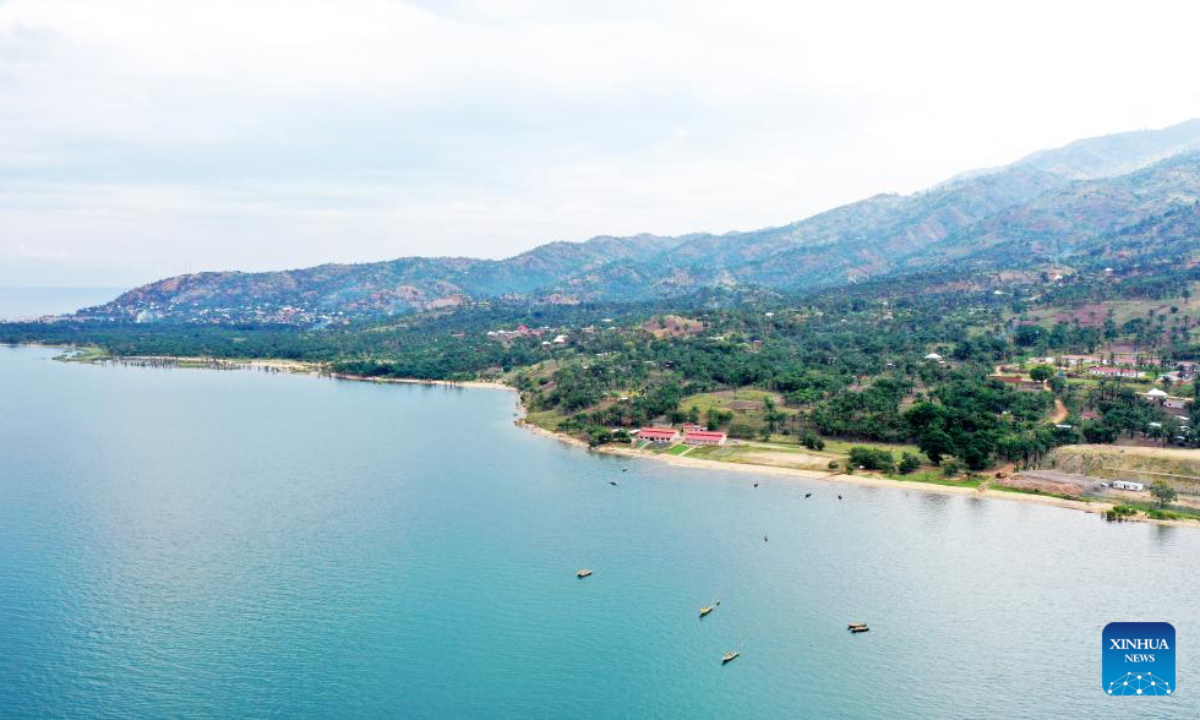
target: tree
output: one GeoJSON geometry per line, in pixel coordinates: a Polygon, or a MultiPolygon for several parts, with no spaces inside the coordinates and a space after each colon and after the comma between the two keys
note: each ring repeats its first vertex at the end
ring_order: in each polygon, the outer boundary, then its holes
{"type": "Polygon", "coordinates": [[[990,463],[990,457],[991,447],[984,439],[977,436],[971,442],[961,453],[961,458],[970,470],[977,471],[986,468],[990,463]]]}
{"type": "Polygon", "coordinates": [[[953,441],[949,435],[938,426],[923,433],[920,437],[918,443],[921,450],[934,465],[939,465],[945,455],[953,454],[954,450],[953,441]]]}
{"type": "Polygon", "coordinates": [[[1154,481],[1150,486],[1149,490],[1152,495],[1158,500],[1160,508],[1164,508],[1167,503],[1175,500],[1179,496],[1174,487],[1164,480],[1159,479],[1154,481]]]}
{"type": "Polygon", "coordinates": [[[1054,376],[1054,369],[1047,365],[1037,365],[1030,369],[1029,374],[1032,380],[1040,382],[1044,382],[1054,376]]]}

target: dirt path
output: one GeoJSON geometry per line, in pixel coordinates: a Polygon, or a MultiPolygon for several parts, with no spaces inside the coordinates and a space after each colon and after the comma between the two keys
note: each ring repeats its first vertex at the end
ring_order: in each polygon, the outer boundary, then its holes
{"type": "Polygon", "coordinates": [[[1068,410],[1062,400],[1056,397],[1054,401],[1054,412],[1050,419],[1050,422],[1056,424],[1061,424],[1066,420],[1069,414],[1068,410]]]}

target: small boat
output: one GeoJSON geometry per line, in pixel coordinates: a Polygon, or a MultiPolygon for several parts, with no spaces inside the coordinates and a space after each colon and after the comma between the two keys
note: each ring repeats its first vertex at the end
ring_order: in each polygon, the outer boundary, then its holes
{"type": "Polygon", "coordinates": [[[852,630],[858,627],[867,627],[867,624],[863,622],[852,622],[848,624],[848,629],[852,630]]]}
{"type": "Polygon", "coordinates": [[[756,482],[755,482],[753,486],[755,488],[759,487],[760,483],[756,482]]]}
{"type": "Polygon", "coordinates": [[[811,498],[812,494],[811,492],[805,494],[805,498],[811,498]]]}
{"type": "Polygon", "coordinates": [[[855,634],[869,631],[869,627],[865,626],[855,627],[850,629],[850,632],[855,634]]]}
{"type": "Polygon", "coordinates": [[[705,606],[700,608],[699,613],[699,617],[703,618],[712,612],[714,608],[711,606],[705,606]]]}
{"type": "Polygon", "coordinates": [[[722,657],[722,665],[727,664],[740,656],[740,651],[730,651],[732,652],[725,653],[722,657]]]}
{"type": "Polygon", "coordinates": [[[609,484],[613,486],[618,486],[618,483],[615,481],[609,481],[609,484]]]}
{"type": "Polygon", "coordinates": [[[841,500],[843,499],[842,495],[839,494],[838,497],[839,500],[841,500]]]}
{"type": "Polygon", "coordinates": [[[577,573],[577,578],[583,579],[590,576],[594,573],[589,569],[583,568],[585,569],[580,569],[577,573]]]}

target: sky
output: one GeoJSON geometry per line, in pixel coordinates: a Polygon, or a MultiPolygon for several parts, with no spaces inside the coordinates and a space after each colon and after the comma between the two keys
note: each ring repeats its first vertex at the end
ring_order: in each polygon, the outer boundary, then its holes
{"type": "Polygon", "coordinates": [[[0,286],[126,287],[189,271],[285,269],[329,262],[361,262],[413,255],[507,257],[546,242],[609,234],[723,232],[784,224],[879,192],[913,193],[967,169],[994,166],[1083,137],[1173,124],[1200,115],[1195,29],[1200,23],[1200,5],[1193,2],[795,2],[492,0],[0,0],[0,286]]]}

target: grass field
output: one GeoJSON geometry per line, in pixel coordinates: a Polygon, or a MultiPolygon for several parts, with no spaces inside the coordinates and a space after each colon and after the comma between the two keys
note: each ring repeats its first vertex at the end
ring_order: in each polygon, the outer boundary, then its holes
{"type": "Polygon", "coordinates": [[[784,399],[779,393],[753,389],[739,389],[697,394],[685,398],[680,402],[679,409],[683,412],[688,412],[694,407],[698,410],[702,423],[707,412],[711,409],[735,412],[735,422],[757,426],[763,423],[764,398],[770,397],[775,401],[777,410],[789,415],[795,414],[797,410],[784,407],[784,399]]]}
{"type": "Polygon", "coordinates": [[[548,410],[548,411],[528,413],[525,419],[529,423],[550,431],[557,431],[561,423],[566,417],[555,410],[548,410]]]}
{"type": "Polygon", "coordinates": [[[1102,325],[1111,310],[1113,319],[1118,326],[1133,318],[1148,318],[1150,311],[1154,310],[1155,316],[1162,315],[1166,317],[1168,326],[1177,318],[1188,317],[1194,325],[1200,318],[1200,302],[1196,294],[1200,289],[1200,284],[1192,284],[1193,297],[1188,302],[1181,297],[1169,298],[1159,300],[1145,299],[1119,299],[1087,304],[1077,307],[1066,306],[1042,308],[1026,313],[1024,317],[1039,324],[1050,326],[1061,316],[1071,316],[1086,325],[1093,324],[1102,325]],[[1172,307],[1177,308],[1177,312],[1171,313],[1172,307]]]}

